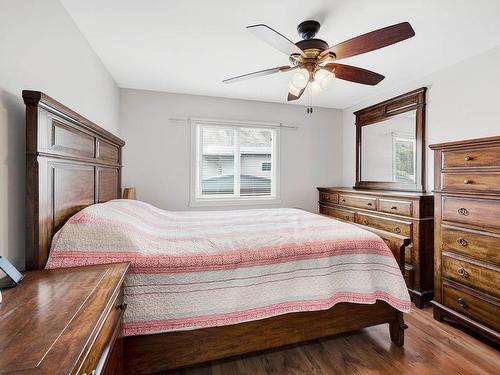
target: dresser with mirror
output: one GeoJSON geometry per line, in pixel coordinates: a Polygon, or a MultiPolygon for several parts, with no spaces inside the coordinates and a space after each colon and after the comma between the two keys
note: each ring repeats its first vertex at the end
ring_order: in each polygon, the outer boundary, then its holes
{"type": "Polygon", "coordinates": [[[356,181],[354,187],[318,187],[320,213],[343,220],[407,236],[412,240],[405,253],[405,278],[412,300],[420,308],[433,297],[433,279],[434,203],[433,194],[425,192],[425,156],[424,152],[425,126],[425,100],[426,88],[421,88],[355,112],[356,140],[356,181]]]}

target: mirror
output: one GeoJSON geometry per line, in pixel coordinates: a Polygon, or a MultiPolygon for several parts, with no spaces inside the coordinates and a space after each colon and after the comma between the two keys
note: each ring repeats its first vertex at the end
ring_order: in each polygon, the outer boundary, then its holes
{"type": "Polygon", "coordinates": [[[424,151],[425,99],[426,88],[422,88],[355,112],[356,118],[356,183],[355,188],[409,191],[424,191],[425,184],[424,167],[425,162],[424,151]]]}
{"type": "Polygon", "coordinates": [[[361,177],[363,181],[376,181],[406,183],[416,183],[416,110],[393,116],[381,122],[362,127],[362,144],[361,177]]]}

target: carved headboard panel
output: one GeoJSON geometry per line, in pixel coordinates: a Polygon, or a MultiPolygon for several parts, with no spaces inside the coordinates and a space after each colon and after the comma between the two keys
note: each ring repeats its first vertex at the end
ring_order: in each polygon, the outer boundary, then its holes
{"type": "Polygon", "coordinates": [[[23,91],[23,98],[26,105],[26,217],[26,269],[31,270],[44,268],[48,258],[52,237],[71,216],[87,206],[117,198],[121,196],[121,155],[124,141],[41,92],[35,91],[23,91]]]}

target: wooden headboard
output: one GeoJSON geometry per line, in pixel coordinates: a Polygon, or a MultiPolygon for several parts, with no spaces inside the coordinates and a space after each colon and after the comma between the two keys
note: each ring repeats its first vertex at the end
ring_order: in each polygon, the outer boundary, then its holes
{"type": "Polygon", "coordinates": [[[23,97],[26,107],[26,270],[44,269],[48,258],[52,237],[71,216],[87,206],[117,198],[121,195],[121,158],[124,141],[41,92],[24,90],[23,97]]]}

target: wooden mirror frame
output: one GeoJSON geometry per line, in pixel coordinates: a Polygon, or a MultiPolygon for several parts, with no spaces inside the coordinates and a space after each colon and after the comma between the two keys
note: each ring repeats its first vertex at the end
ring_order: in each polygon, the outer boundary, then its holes
{"type": "Polygon", "coordinates": [[[356,119],[355,123],[356,129],[356,180],[354,188],[361,189],[374,189],[425,192],[425,122],[426,86],[401,95],[355,112],[356,119]],[[404,183],[384,181],[364,181],[361,179],[362,145],[362,127],[386,120],[393,116],[415,110],[416,110],[416,168],[415,173],[416,179],[415,183],[404,183]]]}

